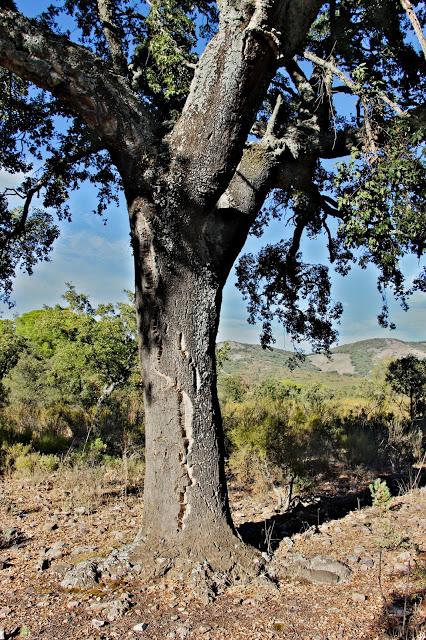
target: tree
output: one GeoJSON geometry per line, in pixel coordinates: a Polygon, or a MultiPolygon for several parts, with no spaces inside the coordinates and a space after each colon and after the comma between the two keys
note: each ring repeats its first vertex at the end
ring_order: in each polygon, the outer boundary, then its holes
{"type": "Polygon", "coordinates": [[[412,421],[417,417],[424,413],[426,406],[426,360],[422,360],[413,355],[408,355],[400,358],[389,363],[386,375],[386,380],[396,393],[407,396],[409,400],[409,414],[412,421]]]}
{"type": "MultiPolygon", "coordinates": [[[[223,285],[249,233],[261,234],[269,219],[280,217],[292,228],[292,236],[240,260],[237,284],[248,300],[250,321],[263,320],[262,344],[272,342],[272,318],[279,318],[293,340],[309,339],[315,349],[328,348],[336,336],[334,325],[343,308],[332,300],[327,265],[304,263],[301,253],[301,236],[325,237],[332,262],[343,275],[353,260],[378,265],[381,292],[391,287],[404,305],[407,293],[398,260],[407,251],[422,255],[425,243],[425,211],[420,207],[426,179],[418,149],[423,137],[424,111],[422,97],[424,61],[407,37],[410,23],[398,0],[317,0],[194,1],[62,0],[34,20],[2,4],[0,11],[0,57],[3,110],[1,129],[4,169],[29,176],[15,193],[23,199],[20,216],[5,215],[2,246],[6,295],[19,261],[6,253],[22,237],[23,268],[29,248],[24,235],[31,222],[32,196],[43,193],[43,205],[68,218],[67,193],[85,178],[99,185],[101,215],[121,186],[127,201],[135,266],[136,299],[146,421],[146,468],[143,527],[136,553],[147,571],[207,561],[211,569],[244,577],[261,566],[235,536],[228,503],[223,460],[223,433],[216,390],[215,345],[223,285]],[[355,95],[354,115],[336,114],[336,96],[355,95]],[[325,169],[321,161],[351,155],[352,162],[343,166],[337,176],[325,169]],[[61,29],[62,15],[75,22],[72,32],[61,29]]],[[[47,258],[54,232],[50,218],[43,218],[39,238],[28,253],[36,259],[47,258]]],[[[425,272],[411,288],[425,289],[425,272]]],[[[385,300],[381,323],[389,322],[385,300]]]]}
{"type": "Polygon", "coordinates": [[[89,433],[80,434],[88,437],[94,430],[100,410],[115,391],[127,384],[137,369],[136,323],[132,301],[125,303],[102,305],[94,309],[86,295],[77,292],[73,286],[69,284],[63,297],[69,305],[65,307],[58,305],[25,313],[16,319],[13,333],[1,355],[3,360],[8,357],[11,363],[8,369],[8,384],[11,394],[11,400],[36,409],[54,408],[60,416],[66,407],[78,407],[88,415],[89,433]],[[13,344],[26,346],[13,359],[9,353],[13,344]]]}

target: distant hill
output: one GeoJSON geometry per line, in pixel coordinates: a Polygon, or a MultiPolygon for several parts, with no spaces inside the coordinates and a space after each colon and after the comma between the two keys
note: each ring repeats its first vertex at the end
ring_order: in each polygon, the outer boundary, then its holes
{"type": "Polygon", "coordinates": [[[293,353],[280,349],[264,350],[260,345],[246,344],[232,341],[228,342],[230,347],[229,358],[223,368],[223,373],[239,375],[249,382],[259,382],[269,377],[276,378],[309,379],[319,381],[320,378],[329,383],[338,375],[350,379],[368,375],[376,364],[381,361],[412,354],[422,358],[426,358],[426,341],[418,342],[408,342],[392,339],[375,338],[346,344],[332,349],[332,355],[330,359],[321,354],[310,354],[295,370],[291,371],[289,365],[293,353]]]}

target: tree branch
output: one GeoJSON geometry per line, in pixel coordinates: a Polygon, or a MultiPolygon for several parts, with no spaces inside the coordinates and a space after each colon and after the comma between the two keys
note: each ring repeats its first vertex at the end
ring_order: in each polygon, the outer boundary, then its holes
{"type": "MultiPolygon", "coordinates": [[[[340,69],[331,62],[320,58],[310,51],[304,51],[303,56],[308,60],[314,63],[314,64],[330,71],[336,76],[355,94],[359,94],[359,86],[347,75],[340,69]]],[[[400,108],[398,104],[393,101],[383,92],[379,91],[377,94],[382,101],[389,106],[401,117],[408,117],[409,113],[400,108]]]]}
{"type": "Polygon", "coordinates": [[[186,188],[197,205],[201,207],[212,206],[230,181],[241,157],[242,150],[262,100],[282,58],[286,60],[294,56],[324,0],[284,0],[280,2],[257,0],[253,3],[237,3],[224,0],[219,4],[221,9],[219,30],[207,46],[197,66],[184,109],[169,138],[169,143],[174,161],[173,170],[183,176],[186,188]]]}
{"type": "Polygon", "coordinates": [[[126,77],[128,74],[127,60],[122,45],[122,37],[121,30],[114,21],[113,14],[114,14],[113,3],[109,0],[97,0],[98,11],[103,27],[104,34],[108,44],[113,65],[116,71],[121,75],[126,77]]]}
{"type": "MultiPolygon", "coordinates": [[[[21,215],[14,227],[9,233],[3,234],[0,243],[0,247],[6,246],[6,243],[16,238],[24,232],[30,209],[31,204],[34,196],[39,193],[41,189],[47,185],[52,176],[52,172],[46,171],[44,175],[24,193],[16,189],[13,190],[14,194],[23,199],[24,203],[21,215]]],[[[55,166],[55,175],[60,174],[60,167],[74,164],[83,160],[90,155],[97,153],[104,148],[102,144],[94,144],[90,149],[80,150],[73,154],[69,154],[61,159],[56,159],[55,166]]],[[[8,195],[7,191],[2,195],[8,195]]]]}
{"type": "Polygon", "coordinates": [[[67,103],[101,139],[108,149],[125,155],[123,165],[149,146],[155,145],[154,124],[142,105],[125,80],[113,73],[107,65],[84,47],[71,43],[65,38],[37,25],[36,21],[25,18],[22,14],[0,9],[0,65],[10,70],[24,80],[32,82],[37,86],[50,92],[59,99],[67,103]]]}
{"type": "Polygon", "coordinates": [[[411,0],[400,0],[402,5],[406,12],[416,34],[422,49],[425,58],[426,60],[426,39],[419,21],[410,1],[411,0]]]}

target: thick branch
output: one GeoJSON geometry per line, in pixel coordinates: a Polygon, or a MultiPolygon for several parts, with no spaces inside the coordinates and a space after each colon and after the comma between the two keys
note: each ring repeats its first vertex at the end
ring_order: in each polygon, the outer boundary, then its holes
{"type": "Polygon", "coordinates": [[[111,71],[105,63],[85,48],[72,43],[65,38],[38,26],[36,22],[25,18],[22,14],[0,9],[0,65],[8,69],[23,79],[30,81],[68,104],[102,140],[109,150],[118,152],[126,157],[124,163],[140,154],[140,151],[154,143],[153,123],[126,82],[111,71]]]}
{"type": "Polygon", "coordinates": [[[426,39],[419,21],[410,1],[408,0],[400,0],[403,7],[406,11],[409,19],[411,23],[416,34],[420,44],[423,51],[424,56],[426,59],[426,39]]]}
{"type": "MultiPolygon", "coordinates": [[[[347,75],[340,69],[331,62],[320,58],[311,52],[306,50],[303,54],[306,59],[314,63],[314,64],[330,71],[336,76],[355,94],[359,94],[359,86],[347,75]]],[[[377,94],[380,99],[389,106],[401,117],[407,117],[409,114],[402,109],[383,92],[378,90],[377,94]]]]}
{"type": "Polygon", "coordinates": [[[122,45],[122,35],[118,26],[114,21],[113,14],[113,5],[111,0],[97,0],[98,11],[103,27],[105,37],[108,43],[109,48],[113,65],[115,69],[120,75],[127,76],[128,73],[127,62],[122,45]]]}
{"type": "Polygon", "coordinates": [[[302,42],[323,1],[319,0],[284,0],[280,2],[257,0],[253,3],[236,3],[225,0],[221,4],[221,15],[219,31],[207,46],[196,69],[188,98],[181,116],[170,137],[170,145],[175,162],[173,171],[180,172],[194,201],[200,206],[214,203],[229,182],[241,157],[241,152],[262,100],[282,58],[288,59],[294,56],[302,42]]]}

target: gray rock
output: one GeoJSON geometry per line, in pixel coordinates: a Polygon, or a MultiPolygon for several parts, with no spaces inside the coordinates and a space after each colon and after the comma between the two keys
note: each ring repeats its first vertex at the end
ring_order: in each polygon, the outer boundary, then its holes
{"type": "Polygon", "coordinates": [[[354,564],[359,562],[360,558],[359,556],[354,554],[347,557],[347,562],[352,563],[354,564]]]}
{"type": "Polygon", "coordinates": [[[98,629],[99,629],[105,626],[108,623],[104,620],[96,619],[95,618],[91,620],[91,624],[93,628],[98,629]]]}
{"type": "Polygon", "coordinates": [[[4,628],[0,628],[0,640],[5,640],[5,630],[4,628]]]}
{"type": "Polygon", "coordinates": [[[346,582],[350,579],[352,572],[350,568],[343,563],[328,557],[318,556],[311,558],[307,558],[299,554],[288,554],[283,562],[285,572],[294,577],[301,578],[313,583],[328,584],[334,584],[346,582]]]}
{"type": "Polygon", "coordinates": [[[132,630],[136,632],[137,633],[145,633],[143,632],[147,629],[148,625],[147,623],[138,623],[132,627],[132,630]]]}
{"type": "Polygon", "coordinates": [[[133,604],[131,600],[130,594],[126,593],[119,598],[112,600],[97,603],[93,604],[90,608],[95,611],[101,612],[103,616],[105,616],[108,621],[112,622],[120,618],[130,609],[133,604]]]}
{"type": "Polygon", "coordinates": [[[44,554],[45,556],[49,561],[59,559],[63,557],[63,549],[65,545],[65,543],[61,541],[57,541],[52,547],[46,549],[44,554]]]}
{"type": "Polygon", "coordinates": [[[86,507],[80,506],[81,507],[76,507],[74,510],[75,513],[79,515],[84,515],[88,512],[87,511],[86,507]]]}
{"type": "Polygon", "coordinates": [[[99,583],[100,573],[98,566],[98,562],[94,560],[89,560],[78,563],[77,565],[67,572],[60,584],[63,588],[70,589],[86,589],[94,587],[99,583]]]}
{"type": "Polygon", "coordinates": [[[71,551],[71,555],[80,555],[95,552],[97,548],[93,546],[81,545],[83,546],[78,546],[73,548],[71,551]]]}
{"type": "Polygon", "coordinates": [[[360,560],[360,564],[368,568],[372,568],[374,565],[374,561],[373,559],[369,557],[365,557],[360,560]]]}
{"type": "Polygon", "coordinates": [[[42,529],[45,532],[49,532],[58,529],[58,523],[55,521],[51,521],[45,523],[42,529]]]}
{"type": "Polygon", "coordinates": [[[351,595],[351,597],[352,601],[357,602],[365,602],[367,598],[367,596],[363,594],[355,592],[354,591],[351,595]]]}
{"type": "Polygon", "coordinates": [[[192,628],[190,626],[182,625],[176,628],[176,633],[178,637],[182,640],[184,640],[189,637],[192,628]]]}
{"type": "Polygon", "coordinates": [[[24,535],[22,531],[18,528],[9,528],[11,529],[0,530],[0,549],[6,549],[18,544],[22,543],[24,539],[24,535]]]}

